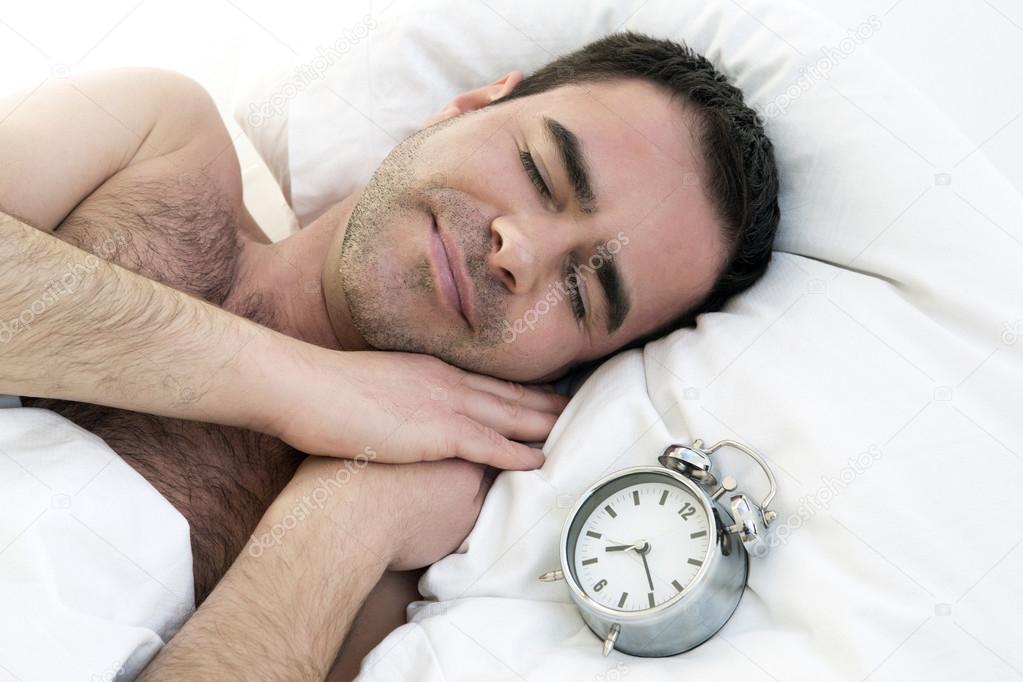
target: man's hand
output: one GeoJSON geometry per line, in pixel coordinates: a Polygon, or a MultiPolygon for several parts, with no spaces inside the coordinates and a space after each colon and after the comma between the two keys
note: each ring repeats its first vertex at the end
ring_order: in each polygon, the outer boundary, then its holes
{"type": "Polygon", "coordinates": [[[543,457],[539,450],[508,440],[544,441],[568,399],[546,388],[530,387],[461,370],[431,356],[396,352],[339,352],[306,345],[290,355],[296,362],[282,362],[276,384],[281,392],[257,428],[278,437],[308,454],[350,457],[371,448],[379,462],[402,463],[457,457],[505,469],[529,469],[542,465],[543,457]]]}
{"type": "Polygon", "coordinates": [[[454,552],[474,527],[486,495],[498,471],[492,468],[455,458],[440,461],[400,465],[369,465],[366,484],[374,498],[382,501],[379,513],[388,515],[393,523],[393,531],[389,570],[402,571],[427,566],[454,552]]]}

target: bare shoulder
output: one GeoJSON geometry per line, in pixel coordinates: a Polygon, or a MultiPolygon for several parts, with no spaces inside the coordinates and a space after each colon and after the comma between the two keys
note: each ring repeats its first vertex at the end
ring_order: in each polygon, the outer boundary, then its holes
{"type": "Polygon", "coordinates": [[[203,85],[188,76],[168,70],[146,68],[142,69],[125,69],[111,75],[118,78],[120,88],[134,91],[138,97],[147,99],[147,105],[159,108],[154,117],[155,123],[130,163],[139,176],[147,176],[149,167],[140,167],[155,161],[155,172],[161,175],[180,175],[201,173],[215,182],[221,192],[241,203],[241,178],[239,165],[233,142],[225,123],[213,98],[203,85]]]}
{"type": "Polygon", "coordinates": [[[184,75],[169,70],[146,68],[126,68],[88,72],[65,79],[52,79],[37,89],[0,96],[0,112],[5,112],[0,137],[0,203],[3,211],[43,230],[54,230],[76,206],[113,178],[126,173],[140,178],[178,176],[192,169],[201,169],[216,181],[229,198],[241,202],[240,168],[230,135],[212,97],[201,84],[184,75]]]}

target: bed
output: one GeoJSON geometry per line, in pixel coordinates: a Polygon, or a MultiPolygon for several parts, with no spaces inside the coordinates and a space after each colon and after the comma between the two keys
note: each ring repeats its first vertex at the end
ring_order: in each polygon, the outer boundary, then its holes
{"type": "MultiPolygon", "coordinates": [[[[409,607],[410,623],[394,631],[364,661],[360,680],[466,680],[657,679],[738,675],[751,679],[1016,679],[1023,674],[1020,627],[1023,502],[1012,485],[1023,479],[1021,295],[1018,272],[1023,258],[1022,203],[1017,176],[993,165],[1001,145],[966,137],[934,101],[898,71],[912,62],[885,63],[871,48],[908,32],[894,6],[861,9],[836,24],[798,2],[605,2],[572,4],[432,1],[377,15],[365,37],[346,44],[344,57],[278,99],[276,122],[247,128],[287,191],[301,225],[365,180],[393,144],[454,95],[516,67],[528,71],[611,30],[626,28],[684,39],[730,75],[765,118],[782,173],[782,218],[773,263],[762,282],[695,326],[609,360],[581,385],[545,445],[548,461],[540,471],[505,473],[497,479],[474,530],[458,552],[430,567],[419,585],[424,598],[409,607]],[[780,479],[771,553],[751,562],[748,588],[732,620],[708,643],[674,658],[648,659],[602,653],[561,583],[540,583],[536,576],[558,566],[558,539],[570,507],[585,488],[609,471],[652,462],[665,445],[698,438],[710,443],[730,437],[765,453],[780,479]]],[[[254,102],[269,101],[314,59],[312,51],[237,103],[236,119],[244,125],[254,102]]],[[[1018,29],[998,7],[986,9],[1002,36],[1018,29]]],[[[725,458],[726,467],[748,473],[741,461],[725,458]]]]}
{"type": "MultiPolygon", "coordinates": [[[[5,17],[2,55],[23,67],[0,75],[7,90],[77,69],[143,63],[182,70],[208,86],[228,118],[241,157],[248,207],[274,238],[291,233],[367,178],[390,148],[454,95],[515,67],[525,71],[609,31],[625,27],[686,40],[727,72],[765,116],[783,175],[782,218],[774,261],[764,281],[697,325],[613,358],[573,389],[573,399],[544,446],[548,461],[540,471],[503,473],[496,481],[473,532],[458,551],[427,570],[407,623],[381,642],[364,661],[359,680],[655,680],[740,674],[749,679],[1013,680],[1023,678],[1023,578],[1023,501],[1014,486],[1023,480],[1023,194],[1023,92],[1007,86],[1006,67],[1023,59],[1023,12],[1005,0],[976,3],[701,0],[558,3],[499,0],[359,0],[348,3],[273,4],[129,3],[86,13],[69,2],[59,28],[49,12],[20,8],[5,17]],[[667,443],[694,440],[736,439],[756,447],[774,466],[779,484],[771,553],[751,561],[749,585],[732,620],[709,642],[676,658],[644,659],[613,652],[605,659],[562,584],[535,580],[558,564],[557,537],[578,494],[606,472],[650,461],[667,443]]],[[[107,677],[138,669],[189,613],[185,530],[175,515],[151,499],[131,532],[106,545],[111,565],[137,578],[138,606],[102,597],[120,592],[117,581],[84,586],[77,551],[60,522],[63,504],[91,511],[96,526],[120,514],[108,491],[142,481],[98,443],[87,459],[73,452],[42,465],[0,457],[0,490],[20,511],[0,524],[0,574],[13,594],[36,580],[80,587],[87,600],[48,587],[53,609],[139,624],[132,661],[92,658],[79,674],[107,677]],[[12,552],[54,548],[47,577],[12,574],[12,552]],[[39,481],[79,484],[100,474],[92,497],[58,496],[39,481]],[[157,525],[175,540],[161,547],[146,538],[157,525]]],[[[58,678],[68,641],[87,654],[97,621],[81,620],[34,653],[0,648],[0,681],[31,664],[44,680],[58,678]]],[[[737,458],[723,462],[742,481],[757,481],[737,458]]],[[[38,431],[59,440],[58,424],[39,423],[38,431]]],[[[41,606],[35,627],[48,628],[41,606]]]]}

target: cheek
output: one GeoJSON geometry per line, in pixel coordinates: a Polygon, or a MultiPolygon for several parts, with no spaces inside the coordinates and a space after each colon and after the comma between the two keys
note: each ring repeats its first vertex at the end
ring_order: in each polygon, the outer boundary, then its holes
{"type": "Polygon", "coordinates": [[[574,353],[569,351],[565,344],[554,341],[538,332],[517,336],[512,343],[502,343],[496,351],[502,355],[495,360],[496,374],[515,381],[534,381],[549,374],[569,364],[575,357],[574,353]]]}
{"type": "Polygon", "coordinates": [[[564,308],[568,302],[551,297],[535,301],[529,306],[518,309],[517,313],[502,322],[502,344],[509,353],[520,358],[542,361],[545,366],[556,367],[561,366],[576,355],[579,351],[580,336],[576,326],[569,320],[564,308]]]}
{"type": "Polygon", "coordinates": [[[445,149],[434,164],[442,173],[449,185],[470,193],[478,201],[486,205],[505,209],[535,200],[520,164],[516,142],[509,132],[498,130],[495,134],[494,123],[476,127],[463,135],[461,131],[452,146],[445,149]],[[486,140],[481,146],[480,140],[486,140]]]}

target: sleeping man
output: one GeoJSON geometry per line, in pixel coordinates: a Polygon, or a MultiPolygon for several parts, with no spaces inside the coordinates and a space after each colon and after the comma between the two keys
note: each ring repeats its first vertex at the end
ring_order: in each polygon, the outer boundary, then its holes
{"type": "Polygon", "coordinates": [[[366,647],[401,622],[415,589],[394,594],[391,572],[419,569],[453,551],[472,528],[493,469],[531,469],[543,463],[541,453],[518,442],[544,440],[566,401],[541,383],[687,323],[753,284],[766,269],[779,216],[772,146],[741,94],[703,58],[676,44],[626,32],[612,35],[553,62],[525,79],[518,71],[458,96],[389,154],[366,185],[288,239],[272,244],[244,208],[238,162],[222,120],[202,87],[173,73],[130,69],[76,77],[8,98],[0,131],[2,230],[0,392],[23,396],[23,405],[50,408],[102,438],[180,511],[190,525],[197,611],[145,672],[152,679],[248,677],[304,679],[326,675],[348,633],[375,632],[366,647]],[[270,529],[344,468],[350,473],[303,522],[268,543],[270,529]],[[18,316],[46,292],[49,302],[27,327],[18,316]],[[399,604],[397,622],[373,623],[388,604],[399,604]],[[73,287],[51,288],[69,268],[80,274],[73,287]]]}

